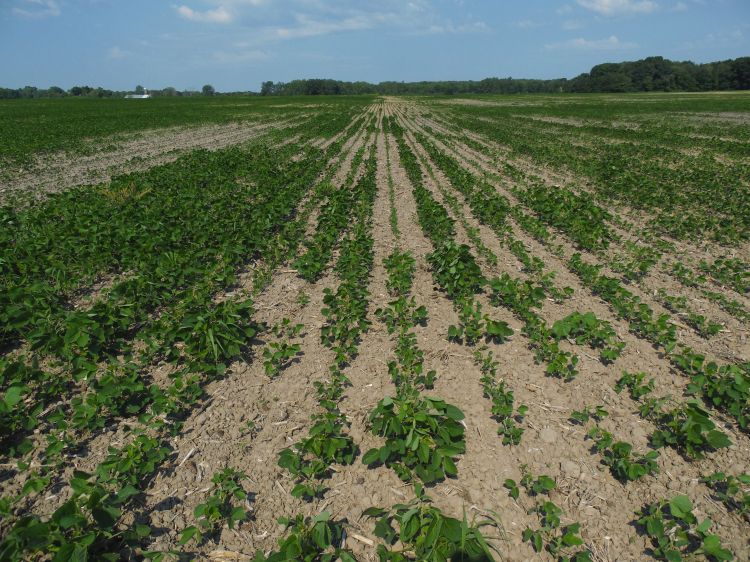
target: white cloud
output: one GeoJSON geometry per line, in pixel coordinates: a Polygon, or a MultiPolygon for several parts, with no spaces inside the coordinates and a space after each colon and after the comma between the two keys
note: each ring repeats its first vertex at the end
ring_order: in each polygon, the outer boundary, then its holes
{"type": "Polygon", "coordinates": [[[578,4],[585,8],[606,16],[611,16],[624,14],[645,13],[649,13],[653,12],[658,8],[658,4],[651,0],[577,0],[578,4]]]}
{"type": "Polygon", "coordinates": [[[738,28],[731,30],[722,31],[715,33],[709,33],[705,38],[707,42],[711,44],[730,45],[742,40],[744,36],[742,30],[738,28]]]}
{"type": "Polygon", "coordinates": [[[122,49],[118,46],[112,46],[107,52],[107,58],[115,60],[117,59],[121,59],[125,58],[131,54],[129,52],[122,49]]]}
{"type": "Polygon", "coordinates": [[[482,21],[477,21],[469,23],[454,26],[452,32],[455,33],[463,33],[482,32],[487,32],[490,28],[486,23],[482,21]]]}
{"type": "Polygon", "coordinates": [[[521,29],[529,29],[539,27],[543,25],[542,23],[532,20],[528,19],[524,19],[514,23],[514,27],[521,29]]]}
{"type": "MultiPolygon", "coordinates": [[[[346,3],[336,2],[318,2],[314,0],[300,0],[292,3],[297,5],[291,22],[268,26],[264,30],[273,39],[284,40],[363,30],[390,28],[412,35],[439,34],[463,34],[485,32],[488,28],[485,22],[479,21],[455,22],[446,18],[440,18],[430,10],[429,3],[422,0],[415,0],[405,3],[394,1],[387,1],[363,7],[352,7],[346,3]]],[[[257,2],[263,0],[250,0],[257,2]]]]}
{"type": "Polygon", "coordinates": [[[236,25],[246,30],[251,30],[258,46],[269,40],[285,40],[372,29],[389,29],[412,35],[435,34],[463,34],[484,32],[489,28],[484,22],[473,20],[469,15],[460,22],[440,15],[431,0],[381,0],[377,2],[354,2],[340,0],[204,0],[211,9],[201,11],[185,5],[173,6],[180,17],[193,21],[236,25]]]}
{"type": "Polygon", "coordinates": [[[623,42],[613,35],[608,38],[599,40],[590,40],[583,38],[578,38],[556,43],[546,44],[544,49],[551,50],[597,51],[615,51],[632,49],[638,46],[635,42],[623,42]]]}
{"type": "Polygon", "coordinates": [[[368,17],[362,15],[350,17],[336,21],[321,21],[308,16],[299,14],[296,19],[297,19],[296,25],[278,27],[273,30],[277,38],[284,39],[289,39],[314,36],[340,32],[369,29],[375,26],[378,22],[383,20],[386,16],[378,14],[368,17]]]}
{"type": "Polygon", "coordinates": [[[269,57],[268,53],[262,50],[245,50],[229,51],[224,50],[213,52],[212,57],[213,61],[220,64],[232,64],[243,63],[267,59],[269,57]]]}
{"type": "Polygon", "coordinates": [[[581,29],[585,26],[583,22],[576,20],[567,20],[562,23],[562,29],[570,31],[575,30],[581,29]]]}
{"type": "Polygon", "coordinates": [[[30,18],[41,18],[58,16],[62,13],[58,0],[22,0],[19,6],[14,7],[12,11],[14,15],[30,18]]]}
{"type": "Polygon", "coordinates": [[[220,3],[224,5],[243,5],[260,6],[268,3],[268,0],[220,0],[220,3]]]}
{"type": "Polygon", "coordinates": [[[213,10],[208,10],[203,12],[194,10],[188,6],[182,5],[176,8],[179,15],[184,18],[195,22],[216,23],[223,23],[223,24],[232,22],[234,18],[233,14],[227,10],[224,6],[219,6],[213,10]]]}
{"type": "Polygon", "coordinates": [[[556,12],[559,15],[564,15],[569,13],[572,11],[572,7],[570,5],[566,4],[557,9],[556,12]]]}
{"type": "Polygon", "coordinates": [[[479,21],[456,25],[450,21],[442,24],[433,24],[425,28],[418,29],[411,34],[418,35],[443,34],[460,34],[479,33],[486,32],[489,28],[486,23],[479,21]]]}

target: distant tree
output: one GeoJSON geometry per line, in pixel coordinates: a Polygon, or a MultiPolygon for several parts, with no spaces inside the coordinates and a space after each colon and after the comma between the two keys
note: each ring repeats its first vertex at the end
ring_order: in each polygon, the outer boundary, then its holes
{"type": "Polygon", "coordinates": [[[18,89],[0,88],[0,99],[17,99],[21,97],[21,91],[18,89]]]}
{"type": "Polygon", "coordinates": [[[88,94],[89,97],[95,97],[99,98],[108,97],[113,97],[113,91],[104,89],[100,87],[91,90],[88,94]]]}
{"type": "Polygon", "coordinates": [[[87,96],[95,89],[88,86],[74,86],[67,92],[73,96],[87,96]]]}
{"type": "Polygon", "coordinates": [[[741,89],[750,89],[750,57],[742,57],[732,61],[735,77],[734,88],[741,89]]]}
{"type": "MultiPolygon", "coordinates": [[[[480,81],[382,82],[375,84],[364,82],[348,82],[326,79],[293,80],[287,83],[268,81],[262,83],[260,95],[339,95],[382,94],[389,95],[412,94],[418,95],[433,94],[453,95],[474,93],[489,94],[580,92],[697,91],[726,90],[750,90],[750,57],[699,64],[687,61],[679,62],[656,56],[634,61],[595,65],[589,73],[584,73],[572,79],[544,80],[490,77],[480,81]]],[[[56,86],[46,89],[27,86],[21,88],[0,88],[0,99],[16,99],[59,98],[67,95],[94,97],[120,97],[128,93],[84,86],[74,86],[67,92],[56,86]]],[[[185,90],[181,92],[171,87],[149,92],[155,96],[214,96],[217,92],[208,84],[200,91],[185,90]]],[[[136,94],[143,95],[147,91],[139,84],[135,89],[136,94]]],[[[253,92],[234,92],[226,95],[259,95],[253,92]]]]}

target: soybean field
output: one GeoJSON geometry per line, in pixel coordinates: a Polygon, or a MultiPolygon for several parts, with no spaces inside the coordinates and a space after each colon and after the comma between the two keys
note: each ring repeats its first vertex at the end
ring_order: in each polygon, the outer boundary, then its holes
{"type": "Polygon", "coordinates": [[[750,556],[750,97],[749,93],[428,97],[234,97],[194,100],[56,100],[0,103],[0,524],[0,561],[197,560],[230,561],[490,561],[749,560],[750,556]]]}

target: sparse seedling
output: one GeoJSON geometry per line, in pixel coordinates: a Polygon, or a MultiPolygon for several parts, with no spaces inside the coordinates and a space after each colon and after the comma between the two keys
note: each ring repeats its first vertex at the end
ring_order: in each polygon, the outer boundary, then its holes
{"type": "Polygon", "coordinates": [[[725,433],[717,429],[707,412],[699,402],[691,400],[677,406],[670,410],[655,409],[649,416],[660,428],[651,435],[651,444],[657,448],[668,446],[675,448],[687,457],[693,459],[700,459],[704,457],[706,452],[730,446],[732,442],[725,433]]]}
{"type": "Polygon", "coordinates": [[[465,513],[462,520],[452,518],[444,515],[440,509],[432,505],[430,498],[426,496],[421,486],[418,483],[415,487],[416,498],[407,504],[398,504],[389,509],[373,507],[365,510],[364,516],[376,519],[375,534],[387,544],[378,546],[377,553],[380,562],[440,562],[448,560],[459,562],[492,562],[494,558],[487,542],[481,531],[482,527],[497,526],[494,521],[486,520],[468,522],[465,513]],[[393,548],[398,544],[401,548],[393,548]]]}
{"type": "Polygon", "coordinates": [[[195,537],[200,543],[207,534],[215,534],[226,524],[229,529],[233,529],[237,523],[247,520],[248,514],[244,507],[233,505],[237,501],[244,503],[247,497],[247,493],[241,485],[241,481],[247,478],[245,473],[228,467],[214,474],[211,481],[214,486],[214,491],[207,501],[198,505],[193,512],[199,526],[191,526],[182,531],[180,538],[180,544],[185,544],[195,537]]]}
{"type": "Polygon", "coordinates": [[[615,391],[619,394],[623,389],[628,388],[631,399],[638,401],[643,397],[653,392],[655,384],[653,378],[649,379],[645,384],[644,382],[648,374],[642,372],[630,373],[624,370],[621,378],[616,382],[615,391]]]}
{"type": "Polygon", "coordinates": [[[306,561],[333,562],[337,560],[344,562],[357,562],[353,554],[342,546],[345,535],[345,527],[343,523],[332,520],[329,512],[323,512],[312,518],[298,515],[293,518],[280,518],[278,522],[290,532],[287,537],[279,540],[279,549],[266,556],[258,550],[252,562],[273,562],[306,561]]]}
{"type": "Polygon", "coordinates": [[[691,501],[687,496],[679,495],[667,500],[654,502],[635,514],[639,516],[636,522],[645,532],[651,540],[653,547],[652,553],[655,558],[672,562],[692,559],[702,554],[706,559],[718,561],[728,561],[734,558],[732,553],[723,547],[719,537],[709,532],[713,524],[709,518],[699,522],[692,510],[693,506],[691,501]]]}
{"type": "Polygon", "coordinates": [[[735,476],[721,472],[716,472],[702,479],[703,482],[711,488],[716,498],[720,500],[729,510],[735,511],[743,516],[746,520],[750,521],[750,474],[742,473],[735,476]]]}
{"type": "Polygon", "coordinates": [[[633,453],[633,446],[629,443],[622,441],[615,441],[613,435],[597,426],[595,426],[587,433],[587,437],[594,440],[596,451],[602,455],[602,463],[609,467],[612,474],[615,478],[623,482],[636,480],[646,475],[652,475],[658,473],[658,466],[656,462],[659,457],[658,451],[650,451],[644,454],[633,453]]]}
{"type": "Polygon", "coordinates": [[[299,306],[303,307],[307,305],[310,301],[310,297],[304,290],[300,290],[296,298],[296,302],[299,306]]]}
{"type": "Polygon", "coordinates": [[[288,367],[294,359],[301,354],[301,343],[290,343],[291,339],[299,337],[304,328],[304,324],[298,324],[292,325],[290,319],[284,318],[281,323],[274,326],[270,331],[278,340],[274,342],[269,342],[263,351],[264,362],[263,363],[266,375],[272,378],[278,376],[282,370],[288,367]]]}
{"type": "Polygon", "coordinates": [[[589,420],[595,420],[596,422],[600,422],[605,418],[609,416],[609,412],[602,406],[601,405],[594,407],[585,406],[583,410],[579,411],[574,410],[571,415],[570,419],[572,423],[577,423],[582,425],[586,424],[589,420]]]}

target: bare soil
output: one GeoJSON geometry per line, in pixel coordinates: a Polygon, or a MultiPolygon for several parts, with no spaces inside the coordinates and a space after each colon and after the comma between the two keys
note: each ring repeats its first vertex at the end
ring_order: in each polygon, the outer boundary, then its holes
{"type": "Polygon", "coordinates": [[[242,143],[258,137],[269,131],[285,127],[299,121],[298,117],[271,123],[240,122],[223,125],[212,125],[197,127],[183,127],[141,132],[124,139],[120,138],[112,142],[98,140],[97,145],[106,147],[84,156],[64,152],[37,157],[30,170],[8,170],[0,178],[0,203],[15,196],[43,198],[45,194],[63,191],[75,186],[103,183],[120,174],[146,170],[155,166],[173,161],[186,152],[198,149],[214,150],[242,143]]]}

